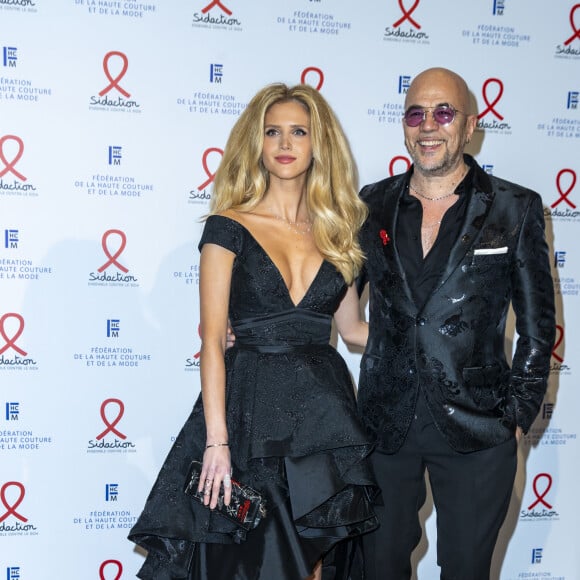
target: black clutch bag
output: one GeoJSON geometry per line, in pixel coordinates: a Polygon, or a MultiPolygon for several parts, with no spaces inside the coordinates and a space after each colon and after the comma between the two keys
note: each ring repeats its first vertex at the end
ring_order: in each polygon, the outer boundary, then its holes
{"type": "MultiPolygon", "coordinates": [[[[231,499],[229,506],[224,504],[224,489],[222,484],[217,504],[215,509],[219,514],[240,526],[248,531],[254,528],[258,525],[262,518],[266,516],[265,500],[258,492],[248,486],[244,485],[232,478],[231,499]]],[[[202,463],[197,461],[192,461],[188,473],[184,490],[186,494],[200,502],[203,506],[204,496],[203,491],[198,491],[200,476],[202,468],[202,463]]]]}

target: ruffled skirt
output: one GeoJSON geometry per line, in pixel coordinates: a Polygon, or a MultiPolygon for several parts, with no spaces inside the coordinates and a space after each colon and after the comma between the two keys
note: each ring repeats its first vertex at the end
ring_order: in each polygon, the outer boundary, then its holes
{"type": "Polygon", "coordinates": [[[347,541],[372,530],[378,525],[372,509],[372,497],[377,489],[366,458],[372,449],[357,420],[352,384],[344,362],[331,347],[322,347],[315,352],[274,355],[233,348],[226,355],[227,369],[237,369],[227,379],[227,411],[234,475],[237,480],[257,490],[266,498],[267,514],[257,527],[248,532],[197,502],[183,492],[190,461],[202,459],[206,433],[200,397],[166,458],[140,517],[128,537],[147,550],[148,555],[138,577],[144,580],[298,580],[308,577],[319,560],[324,557],[324,578],[347,580],[354,556],[354,543],[347,541]],[[285,380],[275,369],[285,367],[285,380]],[[274,393],[271,384],[279,387],[274,393]]]}

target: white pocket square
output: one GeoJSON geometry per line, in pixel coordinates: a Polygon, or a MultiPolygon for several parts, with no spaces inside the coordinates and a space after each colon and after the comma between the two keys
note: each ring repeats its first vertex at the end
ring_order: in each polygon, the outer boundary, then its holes
{"type": "Polygon", "coordinates": [[[474,255],[488,255],[505,254],[508,252],[508,248],[509,247],[505,246],[504,247],[492,248],[483,248],[475,249],[474,251],[474,255]]]}

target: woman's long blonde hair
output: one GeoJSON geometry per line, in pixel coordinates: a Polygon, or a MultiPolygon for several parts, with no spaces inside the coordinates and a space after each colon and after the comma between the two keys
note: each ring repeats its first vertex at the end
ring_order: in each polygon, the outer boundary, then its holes
{"type": "Polygon", "coordinates": [[[367,214],[366,205],[358,198],[356,168],[346,137],[335,115],[327,102],[316,89],[303,84],[290,87],[280,82],[265,87],[254,96],[235,124],[231,132],[219,167],[215,175],[211,209],[212,214],[223,212],[229,209],[240,211],[252,211],[261,200],[269,187],[269,175],[262,162],[262,153],[264,138],[264,121],[267,110],[274,104],[292,101],[300,102],[309,111],[313,159],[306,181],[306,200],[308,212],[313,224],[313,232],[316,245],[323,256],[335,266],[349,284],[355,279],[365,258],[358,242],[358,234],[367,214]]]}

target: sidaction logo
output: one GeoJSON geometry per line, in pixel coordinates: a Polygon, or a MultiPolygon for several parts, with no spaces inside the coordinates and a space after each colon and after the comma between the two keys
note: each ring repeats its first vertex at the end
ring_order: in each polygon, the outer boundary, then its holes
{"type": "Polygon", "coordinates": [[[109,82],[98,94],[98,96],[90,96],[90,108],[101,108],[105,107],[118,110],[139,109],[140,105],[134,100],[130,99],[131,95],[120,83],[127,72],[129,65],[128,57],[123,53],[119,51],[110,51],[104,55],[102,66],[105,74],[109,82]],[[114,77],[110,70],[110,64],[111,58],[117,65],[117,69],[120,60],[121,67],[119,72],[114,77]],[[116,98],[111,97],[112,94],[117,94],[116,98]]]}
{"type": "Polygon", "coordinates": [[[26,183],[27,178],[16,166],[24,154],[24,142],[19,136],[13,135],[5,135],[0,138],[0,193],[11,195],[35,195],[36,187],[30,183],[26,183]],[[4,178],[12,176],[12,181],[4,178]]]}
{"type": "Polygon", "coordinates": [[[93,272],[89,273],[89,284],[93,285],[111,283],[114,285],[137,286],[138,279],[129,273],[129,269],[122,264],[118,259],[125,249],[127,242],[127,238],[123,230],[111,229],[104,233],[101,240],[101,244],[104,254],[108,259],[97,269],[97,273],[93,272]],[[116,250],[111,251],[109,245],[109,241],[111,237],[117,239],[118,243],[116,250]],[[107,270],[113,266],[118,270],[114,274],[110,274],[107,270]]]}
{"type": "Polygon", "coordinates": [[[23,7],[31,7],[31,8],[36,6],[36,2],[33,0],[0,0],[0,6],[23,7]]]}
{"type": "Polygon", "coordinates": [[[577,26],[575,20],[576,12],[580,10],[580,4],[576,4],[571,9],[569,16],[570,25],[573,33],[564,41],[562,46],[559,44],[556,48],[556,56],[567,57],[580,56],[580,49],[573,47],[572,45],[576,40],[580,39],[580,26],[577,26]]]}
{"type": "Polygon", "coordinates": [[[482,130],[486,130],[494,132],[500,132],[509,133],[512,127],[504,120],[504,116],[495,108],[501,99],[504,91],[504,86],[502,81],[497,78],[489,78],[484,83],[482,89],[482,97],[487,107],[478,115],[477,129],[482,130]],[[488,95],[491,86],[495,87],[495,96],[491,100],[488,95]]]}
{"type": "Polygon", "coordinates": [[[211,198],[211,194],[205,190],[213,183],[216,174],[210,170],[208,164],[208,159],[211,155],[215,158],[219,155],[219,161],[212,164],[217,167],[223,155],[223,150],[216,147],[210,147],[204,151],[202,158],[202,166],[206,176],[206,179],[195,188],[189,191],[188,202],[193,203],[208,202],[211,198]]]}
{"type": "Polygon", "coordinates": [[[109,398],[102,402],[100,409],[100,415],[103,422],[106,427],[95,439],[88,442],[88,452],[119,451],[135,451],[136,445],[130,441],[127,440],[127,436],[117,428],[125,412],[124,402],[116,398],[109,398]],[[107,407],[117,407],[117,414],[112,421],[107,416],[107,407]],[[114,439],[105,439],[108,434],[114,435],[114,439]]]}
{"type": "Polygon", "coordinates": [[[552,359],[550,367],[550,372],[555,373],[564,373],[570,370],[570,368],[566,363],[565,365],[564,359],[559,352],[562,344],[564,340],[564,326],[556,324],[556,340],[553,348],[551,357],[552,359]]]}
{"type": "Polygon", "coordinates": [[[216,28],[227,28],[240,30],[241,23],[237,18],[233,16],[233,12],[226,5],[222,0],[213,0],[202,9],[201,13],[195,12],[193,16],[192,25],[197,26],[216,28]]]}
{"type": "Polygon", "coordinates": [[[544,213],[545,217],[555,219],[561,219],[564,221],[574,220],[580,217],[580,211],[575,203],[571,198],[572,193],[576,185],[577,179],[577,174],[572,168],[562,168],[556,176],[556,187],[559,197],[551,204],[549,208],[545,208],[544,213]]]}
{"type": "Polygon", "coordinates": [[[528,505],[527,509],[521,510],[520,515],[520,520],[555,520],[559,519],[559,513],[554,509],[552,504],[547,499],[548,494],[552,486],[553,480],[551,475],[547,473],[538,473],[533,480],[533,491],[535,498],[533,502],[528,505]]]}
{"type": "Polygon", "coordinates": [[[384,33],[384,40],[394,40],[414,42],[421,41],[424,43],[428,42],[429,35],[421,30],[422,27],[414,13],[420,4],[420,0],[415,0],[408,9],[402,0],[398,0],[399,7],[401,12],[401,17],[394,22],[391,27],[387,26],[384,33]],[[409,28],[402,29],[403,24],[409,28]]]}
{"type": "Polygon", "coordinates": [[[10,481],[3,484],[0,490],[0,501],[2,505],[0,508],[0,535],[31,535],[36,534],[37,529],[19,509],[25,497],[25,488],[22,483],[15,481],[10,481]],[[2,512],[3,508],[6,511],[2,512]]]}
{"type": "Polygon", "coordinates": [[[36,368],[37,363],[34,359],[28,356],[28,352],[23,349],[17,342],[24,330],[25,324],[24,319],[20,314],[11,312],[3,315],[0,319],[0,368],[36,368]],[[9,350],[13,352],[12,356],[8,355],[9,350]],[[11,320],[16,322],[8,322],[11,320]]]}

